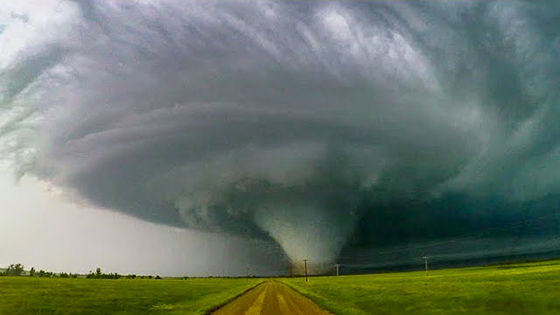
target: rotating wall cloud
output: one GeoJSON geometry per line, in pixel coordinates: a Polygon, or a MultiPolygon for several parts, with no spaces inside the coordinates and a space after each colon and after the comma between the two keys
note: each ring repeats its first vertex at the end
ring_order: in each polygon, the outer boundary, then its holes
{"type": "MultiPolygon", "coordinates": [[[[558,116],[560,64],[557,58],[560,48],[558,5],[543,1],[426,1],[422,2],[270,1],[160,1],[58,2],[39,4],[49,11],[43,14],[33,5],[11,4],[0,9],[0,104],[0,149],[4,160],[12,163],[15,173],[39,177],[100,206],[159,223],[276,240],[294,264],[306,259],[326,265],[334,261],[352,235],[368,226],[362,220],[381,220],[377,213],[406,200],[428,206],[457,193],[482,201],[500,199],[519,205],[559,193],[558,116]]],[[[467,214],[484,221],[486,217],[466,206],[467,214]]],[[[407,210],[395,206],[392,213],[407,215],[407,210]]],[[[369,232],[358,237],[377,237],[369,232]]]]}

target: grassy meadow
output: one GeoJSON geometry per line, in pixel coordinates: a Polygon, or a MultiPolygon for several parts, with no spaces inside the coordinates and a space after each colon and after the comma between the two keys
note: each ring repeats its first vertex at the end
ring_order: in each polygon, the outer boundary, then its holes
{"type": "MultiPolygon", "coordinates": [[[[311,277],[307,284],[303,278],[282,278],[278,279],[310,298],[323,307],[336,314],[451,314],[458,313],[481,314],[560,314],[560,260],[490,266],[449,269],[430,271],[428,275],[423,272],[405,272],[333,277],[311,277]]],[[[227,301],[259,283],[264,279],[231,279],[215,278],[178,280],[172,279],[155,280],[141,279],[70,279],[23,277],[0,277],[0,314],[128,314],[151,313],[201,314],[227,301]]]]}
{"type": "Polygon", "coordinates": [[[560,314],[560,260],[527,263],[437,270],[431,271],[427,275],[423,272],[406,272],[351,276],[327,277],[312,277],[307,284],[303,278],[283,279],[282,281],[313,300],[318,304],[336,314],[454,314],[458,313],[479,314],[560,314]]]}
{"type": "Polygon", "coordinates": [[[0,314],[125,314],[154,313],[201,314],[254,286],[262,280],[252,279],[221,279],[217,278],[178,280],[108,279],[86,279],[82,278],[74,279],[15,277],[0,277],[0,314]]]}

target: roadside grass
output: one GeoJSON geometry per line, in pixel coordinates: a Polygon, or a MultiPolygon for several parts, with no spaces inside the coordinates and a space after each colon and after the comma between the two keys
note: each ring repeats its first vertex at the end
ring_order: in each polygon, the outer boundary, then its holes
{"type": "MultiPolygon", "coordinates": [[[[438,270],[430,271],[428,275],[423,272],[404,272],[334,277],[311,277],[307,284],[303,278],[283,278],[277,279],[307,296],[321,306],[335,314],[448,314],[464,313],[477,314],[560,314],[560,260],[438,270]]],[[[76,279],[13,277],[0,277],[0,314],[139,314],[143,313],[158,314],[203,314],[262,282],[265,279],[243,279],[199,278],[185,280],[165,279],[161,280],[135,279],[76,279]]]]}
{"type": "Polygon", "coordinates": [[[304,278],[286,278],[280,280],[310,298],[324,308],[336,314],[454,314],[458,313],[481,314],[560,314],[560,260],[538,262],[438,270],[430,271],[427,276],[424,272],[406,272],[330,277],[311,277],[307,284],[304,278]]]}
{"type": "Polygon", "coordinates": [[[192,314],[202,314],[263,281],[258,279],[225,279],[215,278],[179,280],[164,280],[120,279],[116,280],[100,279],[70,279],[48,278],[14,277],[0,277],[0,314],[135,314],[144,313],[157,314],[161,313],[192,314]]]}

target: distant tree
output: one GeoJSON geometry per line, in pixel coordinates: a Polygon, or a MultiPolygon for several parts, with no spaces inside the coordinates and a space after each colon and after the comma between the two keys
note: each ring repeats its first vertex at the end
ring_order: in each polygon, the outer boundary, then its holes
{"type": "Polygon", "coordinates": [[[103,273],[101,270],[101,268],[96,268],[96,270],[94,274],[91,270],[86,276],[86,278],[89,279],[119,279],[124,276],[117,273],[103,273]]]}
{"type": "Polygon", "coordinates": [[[23,274],[24,270],[24,269],[23,265],[18,263],[19,264],[11,264],[6,271],[6,275],[11,276],[19,276],[23,274]]]}
{"type": "Polygon", "coordinates": [[[155,279],[157,280],[162,279],[159,275],[156,275],[155,279]]]}
{"type": "Polygon", "coordinates": [[[34,268],[35,267],[32,267],[29,272],[29,276],[32,277],[34,277],[36,272],[34,268]]]}
{"type": "Polygon", "coordinates": [[[41,277],[53,277],[54,274],[51,272],[46,271],[42,270],[40,270],[38,274],[40,278],[41,277]]]}

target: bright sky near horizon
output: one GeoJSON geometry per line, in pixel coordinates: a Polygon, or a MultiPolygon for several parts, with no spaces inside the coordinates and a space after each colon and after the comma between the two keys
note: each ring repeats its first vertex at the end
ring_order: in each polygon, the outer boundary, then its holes
{"type": "Polygon", "coordinates": [[[177,228],[151,223],[118,213],[89,206],[83,202],[65,195],[59,190],[44,182],[25,175],[18,183],[10,170],[3,167],[0,171],[0,267],[4,267],[12,263],[22,263],[27,269],[31,267],[57,272],[86,273],[99,267],[108,272],[179,276],[188,275],[195,276],[231,274],[245,274],[250,255],[249,241],[229,236],[177,228]],[[230,261],[231,265],[223,266],[222,261],[230,261]],[[248,255],[238,255],[245,251],[248,255]]]}

